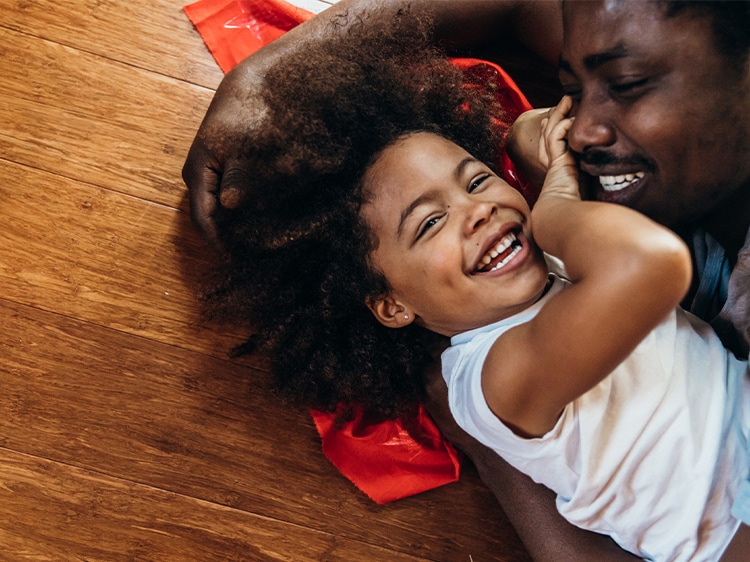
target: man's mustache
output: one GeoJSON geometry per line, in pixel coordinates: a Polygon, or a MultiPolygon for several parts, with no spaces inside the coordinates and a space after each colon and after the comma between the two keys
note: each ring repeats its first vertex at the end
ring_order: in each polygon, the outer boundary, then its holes
{"type": "Polygon", "coordinates": [[[632,169],[647,172],[654,172],[656,169],[656,164],[651,160],[645,157],[638,155],[634,155],[626,157],[619,157],[605,151],[599,150],[588,150],[583,153],[576,153],[579,164],[583,164],[594,167],[609,167],[632,168],[632,169]]]}

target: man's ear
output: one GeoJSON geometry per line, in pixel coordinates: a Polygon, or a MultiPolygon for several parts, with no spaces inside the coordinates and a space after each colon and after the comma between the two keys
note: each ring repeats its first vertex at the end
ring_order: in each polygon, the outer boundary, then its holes
{"type": "Polygon", "coordinates": [[[366,305],[380,323],[385,326],[391,328],[401,328],[412,323],[414,319],[414,314],[404,305],[390,296],[382,296],[366,299],[366,305]]]}

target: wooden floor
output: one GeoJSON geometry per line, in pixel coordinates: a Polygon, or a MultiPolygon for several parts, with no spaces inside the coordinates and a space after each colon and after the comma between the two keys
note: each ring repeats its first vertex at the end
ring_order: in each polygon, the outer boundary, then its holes
{"type": "Polygon", "coordinates": [[[458,483],[385,506],[376,505],[352,486],[325,458],[308,412],[281,408],[262,391],[265,374],[261,360],[229,361],[226,353],[241,335],[201,319],[195,293],[196,280],[207,267],[209,252],[190,225],[180,169],[193,136],[222,75],[182,10],[181,0],[0,0],[0,293],[0,560],[159,560],[523,561],[529,559],[498,506],[469,465],[458,483]]]}

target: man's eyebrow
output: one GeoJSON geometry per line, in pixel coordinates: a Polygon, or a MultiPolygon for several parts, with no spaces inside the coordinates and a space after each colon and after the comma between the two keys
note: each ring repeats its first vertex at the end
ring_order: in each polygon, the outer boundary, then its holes
{"type": "MultiPolygon", "coordinates": [[[[623,44],[619,43],[609,50],[599,53],[595,53],[584,57],[583,62],[584,67],[589,71],[593,71],[605,64],[611,61],[626,57],[632,54],[623,44]]],[[[569,73],[574,74],[571,64],[561,56],[558,65],[558,69],[569,73]]]]}

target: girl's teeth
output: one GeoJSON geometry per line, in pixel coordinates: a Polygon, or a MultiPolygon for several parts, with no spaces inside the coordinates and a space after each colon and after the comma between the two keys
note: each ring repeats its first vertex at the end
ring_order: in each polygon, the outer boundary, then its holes
{"type": "MultiPolygon", "coordinates": [[[[493,248],[484,255],[481,262],[486,266],[494,259],[509,248],[517,239],[516,234],[511,233],[506,236],[493,248]]],[[[491,270],[496,270],[507,262],[509,258],[516,254],[518,250],[514,250],[510,255],[504,259],[496,266],[491,270]]]]}
{"type": "Polygon", "coordinates": [[[513,249],[511,253],[502,260],[494,267],[489,271],[495,271],[503,267],[521,250],[521,246],[517,246],[517,247],[513,249]]]}
{"type": "Polygon", "coordinates": [[[599,182],[603,189],[610,192],[621,190],[629,186],[636,181],[644,177],[646,173],[638,171],[640,172],[614,176],[599,176],[599,182]]]}

